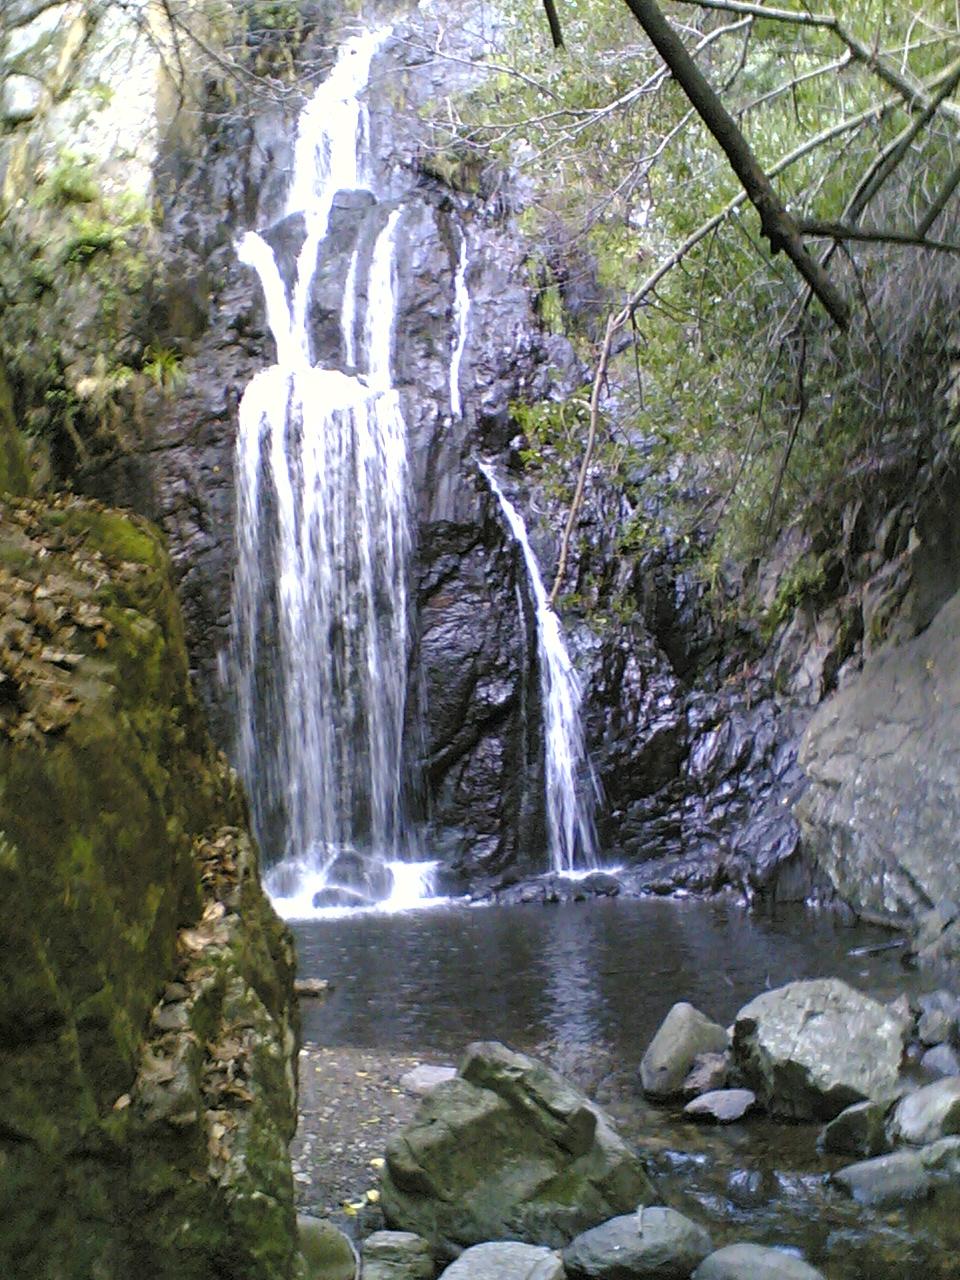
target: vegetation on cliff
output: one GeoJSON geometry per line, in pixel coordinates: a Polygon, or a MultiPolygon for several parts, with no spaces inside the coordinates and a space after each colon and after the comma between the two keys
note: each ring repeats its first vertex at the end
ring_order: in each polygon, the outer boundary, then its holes
{"type": "MultiPolygon", "coordinates": [[[[541,243],[533,264],[545,324],[567,328],[595,375],[592,415],[572,404],[559,423],[555,405],[525,415],[530,460],[548,481],[570,476],[595,432],[594,480],[617,488],[632,511],[621,531],[621,549],[648,547],[666,531],[675,555],[697,554],[711,583],[722,584],[724,563],[768,548],[782,526],[804,517],[829,540],[839,541],[841,512],[871,489],[893,453],[911,450],[925,459],[953,452],[942,395],[949,385],[958,268],[956,255],[885,242],[934,239],[951,248],[958,239],[952,203],[957,161],[956,53],[959,34],[953,7],[933,0],[896,10],[864,0],[813,14],[801,5],[783,5],[767,18],[756,6],[718,1],[665,6],[676,31],[715,89],[797,225],[818,233],[810,242],[852,314],[847,333],[836,333],[784,257],[770,257],[760,225],[722,151],[620,0],[562,5],[565,51],[553,55],[541,7],[514,4],[485,87],[435,125],[438,149],[465,157],[495,157],[524,173],[531,195],[520,221],[541,243]]],[[[577,398],[582,407],[592,403],[589,384],[577,398]]]]}

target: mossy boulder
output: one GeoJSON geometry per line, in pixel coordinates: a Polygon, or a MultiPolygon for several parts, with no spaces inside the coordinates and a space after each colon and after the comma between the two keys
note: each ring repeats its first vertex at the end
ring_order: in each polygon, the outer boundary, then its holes
{"type": "Polygon", "coordinates": [[[45,503],[23,499],[0,500],[0,948],[7,960],[0,996],[0,1274],[56,1275],[67,1280],[134,1273],[191,1280],[222,1273],[282,1280],[291,1274],[295,1249],[292,1184],[286,1146],[295,1121],[293,946],[261,890],[241,794],[229,769],[210,744],[189,685],[180,618],[162,539],[146,522],[65,496],[45,503]]]}
{"type": "Polygon", "coordinates": [[[425,1096],[413,1121],[388,1142],[381,1201],[388,1225],[424,1236],[439,1254],[452,1257],[466,1247],[486,1241],[517,1241],[560,1248],[589,1227],[656,1199],[641,1159],[624,1142],[601,1109],[548,1067],[493,1041],[469,1045],[456,1078],[438,1085],[425,1096]]]}

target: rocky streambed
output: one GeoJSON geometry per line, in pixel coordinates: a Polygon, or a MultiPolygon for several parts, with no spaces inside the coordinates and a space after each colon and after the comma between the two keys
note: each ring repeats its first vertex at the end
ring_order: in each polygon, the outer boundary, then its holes
{"type": "MultiPolygon", "coordinates": [[[[830,1280],[945,1280],[956,1275],[960,1097],[956,1044],[960,1005],[949,991],[895,990],[911,983],[894,950],[852,958],[848,976],[884,996],[875,1000],[836,978],[812,977],[740,998],[734,1016],[722,999],[700,1011],[682,1001],[656,1026],[645,1025],[641,1051],[535,1031],[537,1059],[488,1043],[450,1054],[451,1037],[425,1035],[420,1053],[402,1031],[402,1008],[377,1045],[349,1043],[363,1038],[363,1020],[349,1033],[336,1013],[336,991],[326,1011],[304,1009],[308,1036],[328,1021],[328,1044],[308,1044],[301,1056],[302,1120],[293,1156],[301,1211],[337,1224],[364,1250],[365,1277],[494,1276],[686,1277],[823,1276],[830,1280]],[[445,1066],[449,1080],[422,1096],[437,1077],[411,1068],[445,1066]],[[411,1231],[428,1245],[380,1235],[384,1227],[411,1231]],[[492,1250],[491,1241],[522,1241],[527,1251],[492,1250]],[[656,1266],[636,1250],[656,1240],[656,1266]],[[663,1254],[668,1236],[680,1254],[663,1254]]],[[[520,933],[546,911],[507,911],[520,933]]],[[[396,968],[381,952],[377,966],[388,989],[396,968]]],[[[470,949],[470,931],[461,921],[461,944],[470,949]]],[[[593,906],[579,909],[584,933],[593,906]]],[[[847,950],[883,948],[882,939],[847,950]]],[[[495,987],[497,975],[487,967],[484,980],[495,987]]],[[[518,998],[502,987],[501,1002],[518,998]]]]}

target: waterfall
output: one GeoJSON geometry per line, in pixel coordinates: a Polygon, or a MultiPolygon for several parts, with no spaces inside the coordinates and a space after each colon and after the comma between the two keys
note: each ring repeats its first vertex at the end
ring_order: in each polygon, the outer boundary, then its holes
{"type": "Polygon", "coordinates": [[[235,572],[230,673],[237,704],[237,762],[251,794],[257,835],[278,864],[270,873],[274,893],[293,897],[307,880],[320,883],[338,855],[357,861],[355,849],[384,861],[398,856],[401,833],[401,744],[406,694],[408,542],[406,429],[391,371],[396,302],[395,245],[401,211],[393,210],[378,231],[366,271],[364,309],[358,301],[359,250],[350,258],[340,318],[342,347],[349,373],[312,366],[307,316],[312,286],[337,190],[370,187],[369,127],[360,97],[369,79],[370,65],[388,34],[380,30],[346,41],[330,74],[300,116],[286,214],[303,213],[306,232],[289,301],[271,247],[254,231],[242,236],[236,252],[259,276],[278,361],[252,378],[240,405],[236,461],[238,562],[235,572]]]}
{"type": "Polygon", "coordinates": [[[500,506],[507,522],[522,551],[535,607],[538,657],[544,726],[545,796],[549,851],[553,871],[569,872],[578,867],[595,867],[597,863],[593,808],[598,786],[584,746],[580,716],[581,685],[567,650],[558,616],[550,606],[540,570],[522,516],[506,496],[489,464],[481,462],[479,466],[500,506]]]}

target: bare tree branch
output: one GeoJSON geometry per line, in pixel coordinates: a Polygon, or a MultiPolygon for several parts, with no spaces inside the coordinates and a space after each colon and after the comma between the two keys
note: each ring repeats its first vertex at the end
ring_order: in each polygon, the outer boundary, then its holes
{"type": "Polygon", "coordinates": [[[802,219],[797,223],[800,233],[807,236],[828,238],[838,241],[850,241],[864,243],[887,244],[921,248],[930,251],[960,254],[960,244],[936,240],[930,240],[918,233],[882,229],[870,230],[846,223],[812,219],[802,219]]]}
{"type": "Polygon", "coordinates": [[[939,217],[948,202],[960,183],[960,164],[958,164],[949,175],[937,197],[933,201],[924,217],[918,225],[916,234],[920,237],[925,237],[939,217]]]}
{"type": "Polygon", "coordinates": [[[662,13],[654,0],[624,0],[671,70],[683,90],[724,152],[748,196],[760,215],[762,232],[774,254],[784,251],[838,327],[843,330],[849,326],[849,307],[836,285],[806,249],[793,220],[779,199],[741,131],[711,87],[662,13]]]}
{"type": "MultiPolygon", "coordinates": [[[[761,4],[749,3],[744,0],[680,0],[681,3],[692,4],[698,7],[742,14],[785,23],[823,29],[832,32],[848,49],[853,59],[867,67],[882,81],[897,92],[914,109],[926,107],[927,100],[924,88],[888,64],[875,47],[867,45],[842,26],[834,15],[769,8],[761,4]]],[[[945,104],[945,109],[956,119],[960,119],[960,108],[953,104],[945,104]]]]}
{"type": "Polygon", "coordinates": [[[610,316],[608,321],[592,385],[588,435],[578,475],[576,487],[570,506],[561,542],[557,568],[548,601],[550,607],[554,608],[565,576],[571,541],[578,513],[582,503],[588,471],[592,458],[599,426],[600,400],[610,358],[614,336],[620,325],[616,316],[610,316]]]}
{"type": "Polygon", "coordinates": [[[554,0],[542,0],[550,28],[554,48],[562,48],[564,44],[561,25],[554,0]]]}

